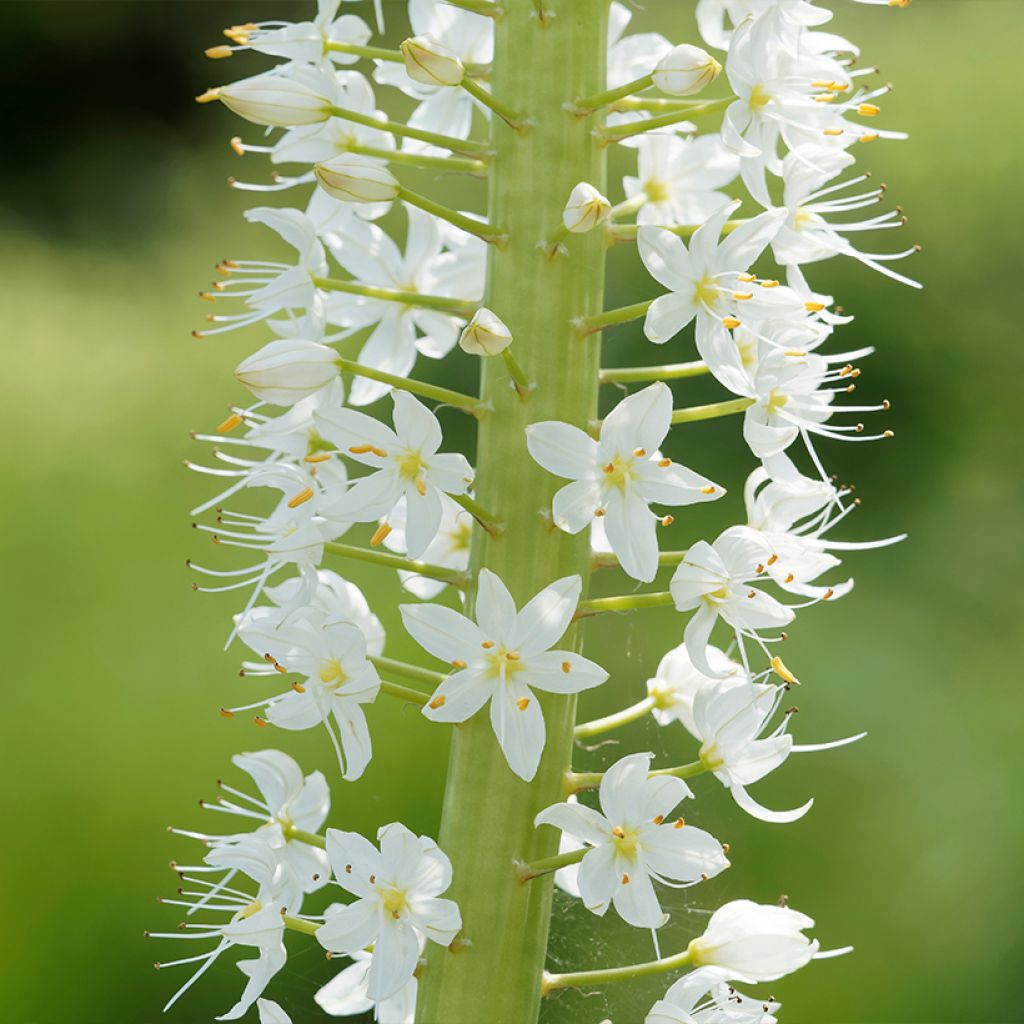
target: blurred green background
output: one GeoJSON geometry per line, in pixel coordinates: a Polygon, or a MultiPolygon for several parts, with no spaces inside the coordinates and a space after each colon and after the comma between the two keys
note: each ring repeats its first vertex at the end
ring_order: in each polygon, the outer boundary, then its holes
{"type": "MultiPolygon", "coordinates": [[[[152,972],[151,962],[172,953],[141,936],[178,920],[154,901],[177,885],[166,863],[195,853],[164,826],[204,827],[196,799],[211,795],[235,750],[280,744],[310,769],[332,760],[322,733],[274,735],[216,713],[253,692],[236,674],[238,651],[220,653],[234,600],[192,594],[184,558],[209,554],[185,511],[210,491],[180,465],[198,452],[187,431],[210,429],[239,394],[229,370],[264,338],[258,329],[197,343],[188,335],[206,309],[194,298],[220,257],[266,255],[269,236],[240,222],[252,199],[222,185],[240,165],[225,143],[240,127],[226,112],[190,104],[205,86],[255,70],[257,62],[212,65],[201,56],[226,24],[268,17],[303,17],[310,4],[210,2],[5,3],[5,158],[0,163],[0,291],[5,325],[2,478],[3,650],[8,696],[3,717],[0,1019],[11,1024],[150,1024],[184,975],[152,972]]],[[[864,539],[909,530],[908,544],[849,558],[859,586],[839,607],[803,612],[786,657],[805,679],[795,731],[805,743],[869,730],[858,747],[791,762],[755,790],[771,806],[791,806],[813,793],[818,804],[801,823],[781,828],[749,821],[706,779],[687,817],[732,843],[734,867],[698,898],[775,900],[781,892],[816,918],[824,946],[855,944],[854,956],[813,966],[773,987],[789,1024],[873,1024],[1018,1021],[1024,844],[1020,791],[1024,699],[1019,681],[1021,545],[1020,343],[1013,271],[1019,259],[1021,134],[1012,127],[1024,9],[1018,0],[922,0],[903,13],[836,1],[838,30],[856,39],[898,89],[885,102],[885,124],[908,128],[913,140],[859,149],[912,219],[903,240],[924,244],[909,270],[928,285],[919,295],[852,264],[812,267],[812,280],[858,316],[841,341],[879,346],[861,379],[863,396],[892,399],[892,445],[822,445],[828,467],[858,484],[863,506],[845,535],[864,539]]],[[[446,732],[383,700],[370,712],[376,757],[360,783],[334,786],[333,824],[368,832],[391,819],[436,834],[445,760],[446,732]]],[[[603,713],[635,697],[680,629],[668,613],[591,626],[591,653],[611,670],[616,684],[588,697],[583,713],[603,713]]],[[[730,486],[732,504],[685,520],[694,537],[739,514],[739,486],[750,464],[733,421],[677,429],[671,452],[730,486]]],[[[562,904],[551,951],[558,964],[611,964],[651,954],[648,939],[562,904]]],[[[659,986],[589,998],[567,993],[548,1009],[550,1024],[636,1024],[659,986]]],[[[310,1019],[308,990],[334,973],[311,943],[299,942],[272,992],[301,1024],[310,1019]]],[[[224,961],[167,1018],[204,1021],[231,1005],[242,978],[224,961]]],[[[395,580],[338,563],[365,591],[390,630],[396,657],[414,653],[397,635],[395,580]]],[[[633,23],[685,39],[692,5],[650,0],[633,23]]],[[[616,252],[609,305],[654,294],[626,249],[616,252]]],[[[681,733],[637,725],[625,742],[689,761],[690,747],[681,733]]],[[[655,359],[635,326],[610,335],[608,364],[655,359]]],[[[699,929],[701,909],[677,895],[665,948],[699,929]]],[[[447,379],[471,388],[474,366],[454,357],[447,379]]],[[[617,755],[607,746],[581,758],[598,767],[617,755]]],[[[700,402],[714,392],[692,384],[684,395],[700,402]]],[[[627,583],[610,575],[597,585],[612,593],[627,583]]],[[[250,156],[249,177],[266,175],[250,156]]]]}

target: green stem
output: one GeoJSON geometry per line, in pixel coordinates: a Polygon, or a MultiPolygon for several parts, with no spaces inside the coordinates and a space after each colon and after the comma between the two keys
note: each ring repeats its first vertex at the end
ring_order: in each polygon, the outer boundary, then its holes
{"type": "Polygon", "coordinates": [[[416,192],[400,187],[398,197],[406,202],[438,217],[469,233],[473,234],[490,243],[503,244],[507,241],[507,234],[500,229],[488,223],[477,220],[447,207],[416,192]]]}
{"type": "Polygon", "coordinates": [[[436,385],[388,373],[339,357],[336,362],[343,371],[377,381],[405,391],[461,409],[478,417],[486,411],[486,407],[478,398],[436,385]]]}
{"type": "Polygon", "coordinates": [[[582,860],[590,848],[584,848],[542,859],[531,863],[525,863],[518,866],[519,878],[524,881],[528,881],[532,879],[578,863],[582,860]]]}
{"type": "Polygon", "coordinates": [[[601,384],[618,383],[629,383],[683,379],[704,375],[708,373],[709,369],[704,361],[690,362],[657,366],[631,367],[602,369],[599,378],[601,384]]]}
{"type": "Polygon", "coordinates": [[[647,119],[607,128],[600,132],[600,139],[605,144],[620,142],[624,139],[665,127],[669,127],[684,121],[708,115],[725,110],[734,100],[730,98],[701,104],[696,106],[673,111],[647,119]]]}
{"type": "Polygon", "coordinates": [[[624,595],[581,601],[577,610],[576,617],[581,618],[608,612],[627,611],[657,607],[672,606],[674,602],[670,592],[655,592],[655,593],[624,595]]]}
{"type": "MultiPolygon", "coordinates": [[[[617,112],[639,111],[656,112],[670,112],[691,110],[706,106],[709,101],[705,100],[690,100],[674,98],[648,97],[628,97],[615,103],[613,109],[617,112]]],[[[733,101],[736,97],[732,97],[729,102],[733,101]]]]}
{"type": "MultiPolygon", "coordinates": [[[[618,567],[620,563],[618,558],[614,554],[607,552],[594,553],[592,560],[592,567],[596,570],[618,567]]],[[[663,551],[659,553],[658,560],[659,567],[673,566],[678,564],[684,559],[687,552],[683,550],[677,551],[663,551]]]]}
{"type": "Polygon", "coordinates": [[[499,536],[504,531],[505,525],[500,519],[491,513],[475,499],[466,494],[460,495],[450,495],[460,506],[470,513],[486,532],[492,536],[499,536]]]}
{"type": "Polygon", "coordinates": [[[319,923],[285,915],[283,918],[284,924],[286,929],[299,932],[308,935],[315,935],[318,930],[321,926],[319,923]]]}
{"type": "Polygon", "coordinates": [[[423,706],[430,700],[430,695],[422,693],[413,689],[394,683],[383,680],[381,679],[380,692],[392,696],[423,706]]]}
{"type": "Polygon", "coordinates": [[[428,169],[457,172],[465,172],[480,176],[486,175],[488,165],[485,161],[469,157],[446,156],[412,153],[401,150],[392,150],[352,143],[346,146],[347,152],[383,159],[391,163],[428,169]]]}
{"type": "Polygon", "coordinates": [[[611,983],[632,980],[651,975],[675,971],[690,965],[691,955],[688,949],[682,953],[655,961],[621,967],[562,974],[545,974],[542,984],[542,994],[546,995],[558,989],[600,986],[611,983]]]}
{"type": "MultiPolygon", "coordinates": [[[[565,774],[565,789],[570,794],[599,787],[606,773],[600,772],[577,773],[570,771],[565,774]]],[[[682,779],[692,778],[708,772],[708,767],[699,760],[672,768],[653,770],[648,773],[648,778],[670,776],[682,779]]]]}
{"type": "Polygon", "coordinates": [[[354,282],[313,276],[312,281],[316,287],[325,290],[359,295],[382,300],[435,309],[465,317],[471,317],[478,307],[478,303],[451,297],[432,295],[360,284],[354,282]]]}
{"type": "MultiPolygon", "coordinates": [[[[528,457],[523,433],[531,423],[556,419],[584,428],[597,414],[599,344],[577,345],[572,321],[602,311],[605,241],[600,230],[571,236],[571,258],[551,260],[539,243],[560,222],[566,197],[580,180],[605,191],[605,156],[592,134],[593,124],[570,115],[564,105],[605,88],[607,0],[564,0],[554,17],[531,0],[505,0],[506,16],[495,24],[493,95],[515,106],[532,123],[529,132],[512,132],[494,119],[488,220],[509,230],[508,245],[489,248],[485,305],[499,314],[515,338],[513,349],[525,380],[540,384],[525,402],[509,384],[509,365],[497,359],[481,359],[482,396],[494,409],[479,425],[475,499],[500,514],[506,525],[502,534],[474,531],[471,565],[474,581],[483,567],[498,574],[520,606],[557,578],[579,573],[586,587],[590,557],[588,539],[554,530],[539,515],[561,483],[528,457]]],[[[453,883],[446,895],[460,905],[465,946],[456,954],[429,943],[415,1019],[422,1024],[536,1024],[552,903],[553,878],[549,873],[524,886],[512,864],[537,862],[558,854],[558,830],[533,827],[535,814],[562,799],[562,779],[570,759],[576,700],[573,695],[537,694],[545,718],[546,742],[536,776],[528,783],[511,773],[485,711],[474,716],[453,732],[439,844],[453,862],[453,883]]],[[[580,630],[573,627],[557,647],[580,650],[580,630]]],[[[476,594],[471,586],[466,607],[473,611],[476,594]]]]}
{"type": "Polygon", "coordinates": [[[673,411],[671,420],[672,424],[678,424],[701,421],[735,414],[743,412],[755,403],[755,399],[745,397],[726,401],[676,410],[673,411]]]}
{"type": "Polygon", "coordinates": [[[577,99],[574,104],[574,113],[578,116],[584,116],[603,108],[609,106],[619,100],[653,86],[653,74],[648,74],[614,89],[605,91],[588,97],[577,99]]]}
{"type": "Polygon", "coordinates": [[[507,104],[500,101],[471,78],[467,76],[463,79],[461,86],[468,94],[490,109],[512,128],[517,131],[523,130],[526,126],[521,114],[507,104]]]}
{"type": "Polygon", "coordinates": [[[338,542],[326,542],[324,548],[327,553],[388,568],[405,571],[431,579],[439,580],[462,589],[468,585],[468,574],[461,570],[422,562],[389,552],[363,548],[338,542]]]}
{"type": "Polygon", "coordinates": [[[404,58],[401,51],[397,50],[351,44],[327,40],[326,47],[329,51],[342,53],[364,58],[399,63],[404,63],[404,58]]]}
{"type": "Polygon", "coordinates": [[[623,710],[607,716],[577,725],[574,730],[574,738],[578,740],[593,737],[621,727],[636,721],[646,716],[656,705],[655,697],[647,697],[641,701],[623,710]]]}
{"type": "Polygon", "coordinates": [[[290,827],[284,830],[286,839],[291,840],[296,840],[305,844],[321,849],[326,849],[326,840],[323,836],[293,827],[290,827]]]}
{"type": "Polygon", "coordinates": [[[368,127],[388,132],[394,135],[413,138],[441,148],[473,155],[487,151],[487,144],[476,140],[464,140],[408,126],[399,122],[384,120],[349,109],[337,107],[331,107],[332,116],[368,127]]]}
{"type": "Polygon", "coordinates": [[[422,682],[435,688],[447,678],[445,674],[393,659],[381,656],[368,655],[367,660],[379,670],[411,681],[422,682]]]}
{"type": "Polygon", "coordinates": [[[608,327],[614,326],[634,320],[644,316],[654,300],[646,301],[610,310],[587,317],[578,318],[575,322],[577,337],[584,337],[601,331],[608,327]]]}
{"type": "Polygon", "coordinates": [[[536,388],[536,384],[530,380],[511,352],[509,347],[502,351],[501,356],[509,373],[513,380],[520,397],[525,397],[536,388]]]}
{"type": "MultiPolygon", "coordinates": [[[[608,225],[606,231],[609,241],[613,243],[628,241],[636,239],[639,229],[638,225],[608,225]]],[[[662,229],[683,238],[690,238],[700,227],[699,223],[689,225],[678,225],[662,229]]],[[[748,222],[746,218],[727,221],[724,225],[721,232],[723,236],[729,234],[737,228],[748,222]]]]}

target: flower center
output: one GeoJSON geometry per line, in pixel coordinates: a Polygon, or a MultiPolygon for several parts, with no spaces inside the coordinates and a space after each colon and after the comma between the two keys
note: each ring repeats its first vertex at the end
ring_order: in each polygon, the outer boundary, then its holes
{"type": "Polygon", "coordinates": [[[649,202],[654,203],[664,203],[671,199],[671,193],[667,184],[664,180],[653,176],[644,183],[643,188],[645,194],[649,202]]]}
{"type": "Polygon", "coordinates": [[[424,463],[418,450],[407,450],[396,459],[400,475],[404,478],[410,480],[416,480],[420,475],[421,471],[424,467],[424,463]]]}
{"type": "Polygon", "coordinates": [[[381,891],[381,903],[384,910],[394,918],[398,919],[407,906],[406,891],[391,887],[381,891]]]}
{"type": "Polygon", "coordinates": [[[756,112],[763,110],[773,99],[772,95],[768,92],[763,84],[757,84],[752,88],[748,101],[750,109],[756,112]]]}
{"type": "Polygon", "coordinates": [[[472,528],[471,524],[464,522],[459,522],[454,529],[448,535],[451,546],[453,551],[467,551],[470,549],[472,537],[472,528]]]}
{"type": "Polygon", "coordinates": [[[698,758],[708,771],[716,771],[724,766],[725,761],[719,752],[717,743],[713,741],[709,741],[702,746],[699,751],[698,758]]]}
{"type": "Polygon", "coordinates": [[[485,658],[490,674],[495,677],[500,677],[504,670],[505,681],[509,682],[522,668],[521,656],[517,651],[508,649],[503,645],[498,645],[489,651],[485,658]]]}
{"type": "Polygon", "coordinates": [[[789,395],[777,389],[772,389],[769,396],[769,400],[767,406],[769,412],[776,412],[786,405],[789,400],[789,395]]]}
{"type": "Polygon", "coordinates": [[[718,301],[720,297],[720,290],[717,284],[710,275],[705,274],[697,284],[694,293],[694,300],[697,304],[709,307],[713,307],[718,301]]]}
{"type": "Polygon", "coordinates": [[[620,490],[625,490],[627,481],[633,479],[635,475],[632,468],[633,458],[624,459],[617,456],[603,467],[604,474],[603,483],[606,488],[614,487],[620,490]]]}
{"type": "Polygon", "coordinates": [[[332,659],[323,663],[319,671],[319,677],[321,681],[332,689],[336,689],[344,684],[347,680],[347,676],[340,663],[337,659],[332,659]]]}
{"type": "Polygon", "coordinates": [[[264,908],[260,900],[256,900],[241,910],[239,914],[239,919],[246,919],[254,915],[264,908]]]}
{"type": "Polygon", "coordinates": [[[612,831],[612,841],[617,853],[631,860],[635,859],[640,847],[639,832],[633,829],[625,829],[617,825],[612,831]]]}

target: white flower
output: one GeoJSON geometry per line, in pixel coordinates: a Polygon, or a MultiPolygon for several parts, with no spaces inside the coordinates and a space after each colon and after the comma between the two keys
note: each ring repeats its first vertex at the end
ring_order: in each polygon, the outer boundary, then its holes
{"type": "Polygon", "coordinates": [[[465,75],[465,69],[458,56],[437,40],[428,35],[419,35],[404,40],[400,46],[404,61],[406,73],[414,81],[426,86],[452,87],[460,85],[465,75]]]}
{"type": "Polygon", "coordinates": [[[587,233],[608,218],[611,207],[610,201],[591,184],[581,181],[572,190],[562,213],[562,219],[565,229],[572,233],[587,233]]]}
{"type": "Polygon", "coordinates": [[[786,215],[784,210],[767,211],[739,226],[720,240],[725,224],[740,205],[738,201],[727,205],[711,216],[693,235],[689,247],[677,236],[661,228],[646,226],[640,228],[638,238],[639,253],[648,272],[670,292],[654,300],[646,315],[644,330],[648,340],[663,344],[694,320],[697,348],[702,354],[709,348],[713,335],[726,331],[729,325],[737,326],[746,315],[793,306],[793,296],[784,294],[788,290],[758,285],[751,281],[746,271],[770,243],[786,215]]]}
{"type": "MultiPolygon", "coordinates": [[[[367,994],[368,975],[372,960],[372,954],[361,949],[349,954],[354,962],[342,970],[333,979],[318,990],[314,997],[315,1003],[330,1016],[355,1016],[373,1010],[377,1024],[413,1024],[418,987],[418,979],[414,976],[394,995],[375,1003],[367,994]]],[[[420,948],[422,953],[423,943],[421,939],[420,948]]]]}
{"type": "Polygon", "coordinates": [[[249,260],[226,260],[218,266],[217,270],[229,280],[214,283],[214,291],[203,293],[204,298],[214,301],[222,297],[243,299],[247,312],[228,316],[209,313],[207,320],[223,326],[193,333],[197,336],[208,336],[256,323],[284,310],[301,310],[304,314],[314,303],[316,293],[313,278],[327,273],[326,257],[314,224],[301,210],[285,208],[257,207],[245,212],[246,221],[268,226],[298,253],[294,264],[277,261],[249,260]]]}
{"type": "Polygon", "coordinates": [[[340,0],[318,0],[318,13],[313,21],[296,23],[268,22],[235,26],[225,31],[225,35],[241,48],[248,48],[265,54],[316,65],[326,58],[340,64],[348,64],[359,60],[358,56],[338,52],[329,48],[331,42],[360,46],[366,45],[371,36],[371,30],[361,18],[353,15],[346,15],[336,18],[340,0]]]}
{"type": "Polygon", "coordinates": [[[316,342],[290,338],[282,338],[268,343],[257,352],[243,360],[235,369],[235,376],[246,388],[263,401],[284,406],[292,405],[315,394],[339,376],[338,354],[334,349],[316,342]]]}
{"type": "Polygon", "coordinates": [[[712,545],[700,540],[690,547],[671,579],[670,588],[677,611],[696,610],[686,625],[684,639],[692,664],[705,675],[720,678],[722,674],[710,665],[707,655],[708,640],[719,616],[733,628],[742,646],[742,636],[751,637],[761,642],[755,630],[784,627],[794,619],[795,613],[776,599],[750,585],[760,580],[772,552],[760,534],[745,527],[737,526],[726,529],[712,545]]]}
{"type": "Polygon", "coordinates": [[[492,356],[500,354],[513,342],[512,334],[506,324],[494,313],[485,307],[480,307],[462,332],[459,339],[460,348],[469,354],[480,356],[492,356]]]}
{"type": "Polygon", "coordinates": [[[726,148],[717,134],[705,135],[688,140],[675,135],[654,133],[638,137],[636,145],[638,160],[637,176],[623,177],[623,187],[627,197],[633,199],[642,195],[646,199],[637,214],[637,223],[665,226],[700,224],[730,201],[728,196],[719,190],[733,181],[739,172],[739,158],[726,148]]]}
{"type": "MultiPolygon", "coordinates": [[[[799,808],[787,811],[774,811],[762,806],[747,792],[746,787],[760,780],[784,762],[790,754],[831,749],[855,742],[867,734],[863,733],[828,743],[796,746],[787,730],[790,715],[786,715],[778,726],[766,732],[784,694],[788,688],[752,683],[744,676],[726,680],[715,687],[703,687],[694,699],[693,728],[687,727],[701,743],[699,759],[728,789],[738,805],[758,820],[775,823],[790,823],[804,816],[814,803],[812,798],[799,808]]],[[[781,674],[788,675],[788,670],[777,661],[781,674]]]]}
{"type": "Polygon", "coordinates": [[[366,659],[366,641],[360,629],[350,623],[331,621],[313,608],[294,614],[282,624],[279,609],[256,608],[239,620],[238,636],[272,667],[265,672],[297,673],[303,677],[303,684],[294,683],[286,692],[231,711],[266,706],[266,721],[288,730],[303,730],[323,724],[331,738],[344,778],[355,779],[361,775],[372,756],[372,746],[362,704],[373,702],[381,686],[375,667],[366,659]]]}
{"type": "MultiPolygon", "coordinates": [[[[443,226],[439,219],[406,204],[408,227],[404,255],[382,229],[356,218],[348,222],[343,235],[329,234],[324,239],[339,263],[358,284],[478,301],[483,295],[486,243],[475,237],[443,226]]],[[[357,357],[358,362],[398,376],[409,375],[418,353],[436,360],[446,355],[458,341],[461,318],[438,310],[371,297],[333,293],[328,297],[328,319],[349,331],[375,326],[357,357]]],[[[349,401],[354,405],[365,405],[387,394],[388,386],[360,377],[352,385],[349,401]]]]}
{"type": "MultiPolygon", "coordinates": [[[[718,49],[727,49],[734,29],[726,27],[725,20],[727,15],[732,26],[738,26],[747,19],[758,16],[769,10],[793,25],[818,26],[832,19],[832,12],[812,5],[809,0],[698,0],[696,14],[699,31],[705,42],[718,49]]],[[[887,4],[889,0],[879,0],[887,4]]]]}
{"type": "Polygon", "coordinates": [[[713,914],[703,935],[691,941],[688,947],[694,966],[708,965],[722,968],[733,979],[749,982],[773,981],[804,966],[818,955],[819,943],[802,934],[803,930],[814,926],[814,921],[805,915],[787,907],[756,904],[748,900],[736,900],[724,905],[713,914]]]}
{"type": "MultiPolygon", "coordinates": [[[[409,0],[409,20],[414,36],[427,36],[466,66],[490,64],[493,56],[493,23],[490,18],[433,0],[409,0]]],[[[379,62],[374,77],[379,83],[394,86],[418,101],[418,105],[407,120],[410,127],[441,133],[453,138],[464,139],[470,135],[474,109],[482,108],[465,90],[413,80],[403,64],[379,62]]],[[[408,138],[402,142],[402,148],[407,151],[430,153],[444,152],[436,147],[408,138]]],[[[486,108],[481,111],[488,117],[486,108]]]]}
{"type": "MultiPolygon", "coordinates": [[[[472,515],[443,493],[441,497],[442,511],[441,521],[436,535],[420,557],[428,564],[464,571],[468,568],[474,521],[472,515]]],[[[407,555],[406,534],[406,500],[402,498],[387,518],[391,530],[382,542],[388,549],[407,555]]],[[[408,570],[398,570],[398,575],[404,589],[419,598],[429,600],[441,592],[447,584],[442,581],[429,578],[408,570]]]]}
{"type": "Polygon", "coordinates": [[[654,702],[652,714],[658,724],[664,726],[676,721],[682,723],[689,732],[694,733],[693,705],[698,693],[706,687],[720,685],[723,679],[728,679],[734,676],[746,678],[746,674],[741,666],[716,647],[708,645],[706,659],[715,672],[715,676],[705,675],[694,666],[684,642],[667,652],[660,661],[653,678],[647,680],[648,695],[654,702]]]}
{"type": "Polygon", "coordinates": [[[576,427],[556,421],[538,422],[527,427],[527,446],[533,458],[548,471],[575,481],[555,493],[552,509],[555,524],[568,533],[578,533],[597,517],[602,518],[608,540],[626,574],[643,581],[653,580],[658,568],[657,524],[661,521],[649,508],[650,503],[680,506],[716,499],[726,492],[718,485],[667,458],[661,458],[658,449],[670,430],[673,395],[667,385],[660,381],[621,401],[602,423],[598,442],[576,427]]]}
{"type": "Polygon", "coordinates": [[[316,164],[313,169],[318,185],[334,198],[344,202],[361,203],[374,203],[389,202],[398,197],[400,190],[399,183],[383,163],[377,160],[355,154],[341,154],[326,161],[316,164]]]}
{"type": "Polygon", "coordinates": [[[327,831],[327,852],[337,882],[357,899],[348,905],[330,907],[316,938],[330,952],[352,954],[373,944],[373,955],[367,977],[367,996],[376,1002],[396,995],[411,979],[418,960],[422,937],[445,946],[451,943],[462,926],[458,906],[450,900],[438,898],[450,887],[452,867],[447,856],[427,837],[418,837],[398,822],[379,829],[380,850],[359,834],[331,829],[327,831]]]}
{"type": "Polygon", "coordinates": [[[677,96],[691,95],[700,91],[717,79],[722,70],[722,65],[702,48],[688,44],[683,44],[674,47],[658,61],[652,76],[655,87],[668,95],[677,96]]]}
{"type": "Polygon", "coordinates": [[[409,557],[419,559],[439,531],[443,514],[441,494],[463,495],[472,481],[472,470],[464,456],[456,453],[438,453],[443,439],[437,417],[407,392],[392,391],[394,430],[364,414],[348,409],[339,409],[317,414],[316,419],[322,434],[352,459],[375,471],[359,480],[326,511],[333,518],[366,522],[389,516],[403,495],[406,502],[406,541],[409,557]]]}
{"type": "Polygon", "coordinates": [[[256,124],[275,127],[290,127],[320,123],[330,118],[333,104],[333,91],[330,78],[308,65],[296,63],[281,66],[271,71],[217,88],[209,98],[217,98],[236,114],[256,124]]]}
{"type": "Polygon", "coordinates": [[[605,773],[600,788],[601,813],[578,803],[560,803],[548,807],[536,816],[535,825],[550,824],[590,846],[580,865],[578,884],[585,907],[602,916],[611,904],[626,922],[638,927],[659,928],[666,920],[651,881],[695,884],[717,874],[729,866],[720,843],[705,831],[686,825],[681,818],[674,822],[665,821],[681,800],[693,795],[686,783],[672,776],[648,777],[652,754],[633,754],[619,760],[605,773]]]}
{"type": "Polygon", "coordinates": [[[608,675],[601,667],[573,652],[551,649],[565,633],[577,608],[582,585],[580,576],[565,577],[544,588],[519,611],[507,588],[495,574],[485,569],[479,574],[475,622],[453,610],[433,604],[399,606],[407,631],[426,651],[457,669],[439,687],[422,712],[433,721],[463,722],[489,702],[492,726],[511,769],[527,782],[534,777],[545,743],[545,726],[540,704],[531,688],[558,694],[576,693],[602,684],[608,675]]]}
{"type": "Polygon", "coordinates": [[[783,160],[782,175],[784,184],[783,203],[789,215],[771,244],[777,262],[786,266],[802,265],[842,255],[848,256],[894,280],[918,288],[922,287],[919,283],[888,268],[885,264],[915,254],[916,246],[896,254],[867,254],[855,247],[845,235],[856,232],[900,228],[906,220],[898,209],[861,221],[835,221],[830,215],[857,210],[880,202],[885,189],[872,189],[864,193],[842,196],[841,192],[866,180],[866,174],[839,185],[825,186],[855,162],[854,157],[845,151],[818,147],[803,146],[783,160]]]}
{"type": "Polygon", "coordinates": [[[778,1024],[774,1015],[780,1008],[780,1003],[750,997],[736,991],[729,983],[729,972],[717,967],[701,967],[680,978],[667,991],[664,997],[656,1002],[645,1019],[644,1024],[778,1024]]]}
{"type": "MultiPolygon", "coordinates": [[[[632,18],[632,11],[617,0],[613,0],[609,8],[607,42],[607,88],[613,89],[634,81],[650,72],[653,65],[672,49],[672,43],[660,34],[651,32],[626,35],[626,30],[632,18]]],[[[651,115],[645,112],[630,111],[621,113],[610,113],[607,117],[608,126],[647,119],[651,115]]],[[[677,131],[694,130],[695,126],[691,123],[675,125],[665,131],[672,135],[677,131]]],[[[628,139],[622,144],[628,147],[635,145],[634,139],[628,139]]]]}

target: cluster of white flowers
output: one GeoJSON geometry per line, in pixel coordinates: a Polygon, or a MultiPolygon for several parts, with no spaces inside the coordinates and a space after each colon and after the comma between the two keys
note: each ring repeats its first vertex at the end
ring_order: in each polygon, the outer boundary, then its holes
{"type": "MultiPolygon", "coordinates": [[[[699,745],[693,764],[655,769],[650,753],[627,754],[602,773],[567,773],[569,799],[540,811],[534,822],[562,831],[560,857],[515,867],[525,880],[551,874],[598,916],[612,907],[629,925],[655,930],[667,922],[655,885],[696,886],[728,868],[727,847],[672,813],[694,793],[683,779],[712,773],[745,811],[767,822],[793,822],[809,809],[767,810],[747,790],[793,754],[853,742],[795,745],[780,704],[797,677],[773,650],[801,607],[842,597],[852,580],[822,581],[841,564],[836,552],[896,542],[848,543],[825,536],[857,503],[824,469],[816,439],[871,440],[892,435],[837,418],[886,410],[889,404],[845,405],[869,348],[826,354],[833,332],[851,321],[808,284],[803,267],[841,254],[912,286],[888,264],[913,252],[867,253],[848,241],[850,233],[902,226],[900,210],[853,222],[841,215],[882,201],[883,189],[858,190],[867,175],[841,180],[858,145],[901,134],[873,127],[885,89],[863,85],[853,43],[819,29],[832,14],[806,0],[698,0],[697,25],[708,50],[650,34],[627,36],[628,9],[612,2],[606,94],[572,100],[580,118],[602,111],[598,134],[636,154],[636,173],[623,177],[617,204],[583,181],[566,197],[562,222],[536,244],[553,260],[565,257],[568,237],[600,229],[610,241],[631,241],[662,294],[649,302],[575,322],[581,337],[642,316],[647,340],[666,345],[692,324],[698,362],[601,373],[606,383],[645,381],[588,431],[557,419],[530,422],[524,448],[541,468],[565,481],[544,513],[553,529],[590,533],[596,561],[645,584],[674,565],[668,593],[585,600],[583,572],[549,582],[520,607],[497,573],[469,570],[473,532],[501,530],[474,494],[475,471],[463,454],[446,450],[439,415],[488,415],[480,399],[412,378],[418,355],[437,361],[454,351],[506,362],[510,387],[529,392],[501,311],[484,308],[486,248],[505,236],[478,213],[449,209],[404,186],[392,168],[417,167],[484,178],[492,155],[472,134],[515,114],[489,91],[494,25],[482,1],[408,0],[411,34],[397,51],[371,45],[371,26],[324,0],[312,22],[234,25],[211,58],[250,49],[282,60],[272,69],[205,93],[268,134],[259,144],[235,137],[232,148],[293,169],[265,184],[232,180],[237,189],[287,193],[294,206],[250,208],[245,219],[271,229],[294,254],[289,260],[225,259],[205,299],[219,307],[197,338],[259,323],[274,336],[235,369],[256,402],[235,406],[212,434],[213,463],[190,467],[223,480],[224,489],[192,510],[216,544],[252,552],[237,569],[189,563],[209,584],[195,589],[243,594],[230,632],[253,652],[243,676],[280,679],[282,690],[221,713],[253,712],[260,727],[327,730],[343,780],[359,779],[374,754],[365,708],[384,692],[419,705],[428,721],[459,724],[487,710],[509,770],[528,784],[536,777],[548,737],[539,693],[571,695],[602,685],[609,674],[563,639],[577,617],[669,602],[688,616],[639,705],[576,729],[582,739],[650,714],[661,727],[680,722],[699,745]],[[745,486],[746,521],[677,552],[659,547],[677,508],[724,497],[724,486],[662,453],[672,425],[742,413],[742,436],[757,464],[745,486]],[[399,607],[406,633],[443,666],[430,669],[384,658],[385,631],[357,586],[321,565],[328,554],[393,569],[415,602],[399,607]],[[715,404],[676,410],[670,380],[708,373],[734,396],[715,404]],[[403,92],[416,106],[405,122],[390,121],[378,108],[375,85],[403,92]],[[729,188],[743,184],[759,211],[744,217],[729,188]],[[270,508],[237,507],[253,490],[275,492],[270,508]],[[389,397],[390,425],[356,409],[389,397]],[[370,545],[341,543],[357,524],[372,524],[370,545]],[[379,225],[386,215],[406,225],[401,247],[379,225]],[[729,98],[689,99],[721,78],[729,98]],[[701,117],[721,113],[721,132],[697,134],[701,117]],[[335,345],[358,335],[362,345],[350,360],[335,345]],[[600,811],[574,794],[599,789],[600,811]],[[776,270],[768,276],[753,267],[769,256],[776,270]]],[[[338,1017],[374,1009],[382,1024],[412,1022],[424,946],[459,942],[460,908],[445,898],[453,866],[434,842],[392,822],[369,839],[325,827],[330,801],[326,780],[275,749],[235,757],[261,796],[222,785],[223,795],[205,808],[257,823],[252,831],[226,834],[173,830],[206,844],[202,863],[182,867],[181,905],[215,923],[185,923],[168,937],[210,940],[211,950],[174,962],[200,965],[169,1006],[233,944],[256,948],[242,997],[221,1019],[237,1019],[255,1005],[262,1024],[290,1020],[262,991],[285,964],[284,931],[304,932],[352,963],[314,996],[322,1009],[338,1017]],[[347,901],[304,913],[305,898],[335,883],[347,901]]],[[[779,1004],[738,994],[729,983],[772,981],[824,954],[803,932],[814,922],[793,910],[737,900],[717,909],[703,934],[663,968],[694,967],[651,1008],[646,1024],[772,1024],[779,1004]]],[[[576,983],[555,974],[550,989],[576,983]]]]}

